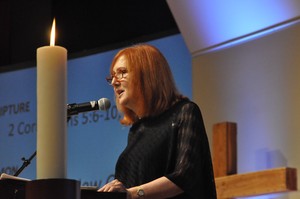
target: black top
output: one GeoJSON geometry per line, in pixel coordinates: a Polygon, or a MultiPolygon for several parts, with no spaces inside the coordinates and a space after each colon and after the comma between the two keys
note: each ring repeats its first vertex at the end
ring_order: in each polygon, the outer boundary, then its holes
{"type": "Polygon", "coordinates": [[[149,118],[144,118],[134,123],[129,132],[127,146],[120,156],[116,165],[115,178],[119,180],[128,188],[146,183],[163,176],[166,177],[182,189],[184,193],[173,198],[179,198],[216,199],[216,193],[209,145],[201,113],[199,107],[193,102],[186,100],[182,100],[163,113],[156,117],[149,118]]]}

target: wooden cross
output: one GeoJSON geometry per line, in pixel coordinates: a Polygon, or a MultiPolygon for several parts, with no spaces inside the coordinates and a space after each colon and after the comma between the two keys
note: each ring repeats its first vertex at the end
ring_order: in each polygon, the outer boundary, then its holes
{"type": "Polygon", "coordinates": [[[237,174],[237,127],[236,123],[224,122],[213,125],[213,141],[212,152],[214,171],[217,193],[217,199],[225,199],[239,197],[243,197],[261,195],[283,192],[293,191],[297,191],[297,170],[294,168],[283,167],[255,172],[241,174],[237,174]]]}

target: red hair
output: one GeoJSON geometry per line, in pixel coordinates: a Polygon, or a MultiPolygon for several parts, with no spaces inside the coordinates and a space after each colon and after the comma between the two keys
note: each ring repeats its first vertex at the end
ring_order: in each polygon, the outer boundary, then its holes
{"type": "MultiPolygon", "coordinates": [[[[124,56],[127,63],[127,69],[131,76],[131,82],[129,82],[134,90],[135,95],[138,100],[137,109],[144,117],[151,117],[159,114],[166,110],[177,101],[183,97],[177,90],[173,76],[167,61],[160,51],[153,46],[146,44],[139,44],[120,50],[115,56],[112,62],[110,70],[111,74],[113,72],[113,68],[117,60],[122,56],[124,56]]],[[[116,99],[116,103],[119,110],[124,113],[124,118],[120,121],[122,124],[129,125],[133,124],[138,118],[137,114],[131,110],[119,104],[116,99]]]]}

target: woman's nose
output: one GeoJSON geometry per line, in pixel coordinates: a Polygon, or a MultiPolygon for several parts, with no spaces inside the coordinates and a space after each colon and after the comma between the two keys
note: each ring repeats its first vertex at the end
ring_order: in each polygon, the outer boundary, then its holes
{"type": "Polygon", "coordinates": [[[114,76],[111,83],[113,86],[119,85],[120,83],[114,76]]]}

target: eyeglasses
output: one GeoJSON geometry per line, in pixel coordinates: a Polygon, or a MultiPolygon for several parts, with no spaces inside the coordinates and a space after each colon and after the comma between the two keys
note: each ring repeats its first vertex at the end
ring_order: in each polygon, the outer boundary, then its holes
{"type": "Polygon", "coordinates": [[[128,72],[126,68],[119,68],[116,73],[110,76],[106,77],[106,81],[110,84],[108,85],[112,85],[112,82],[113,78],[116,78],[116,80],[120,80],[127,77],[128,73],[128,72]]]}

